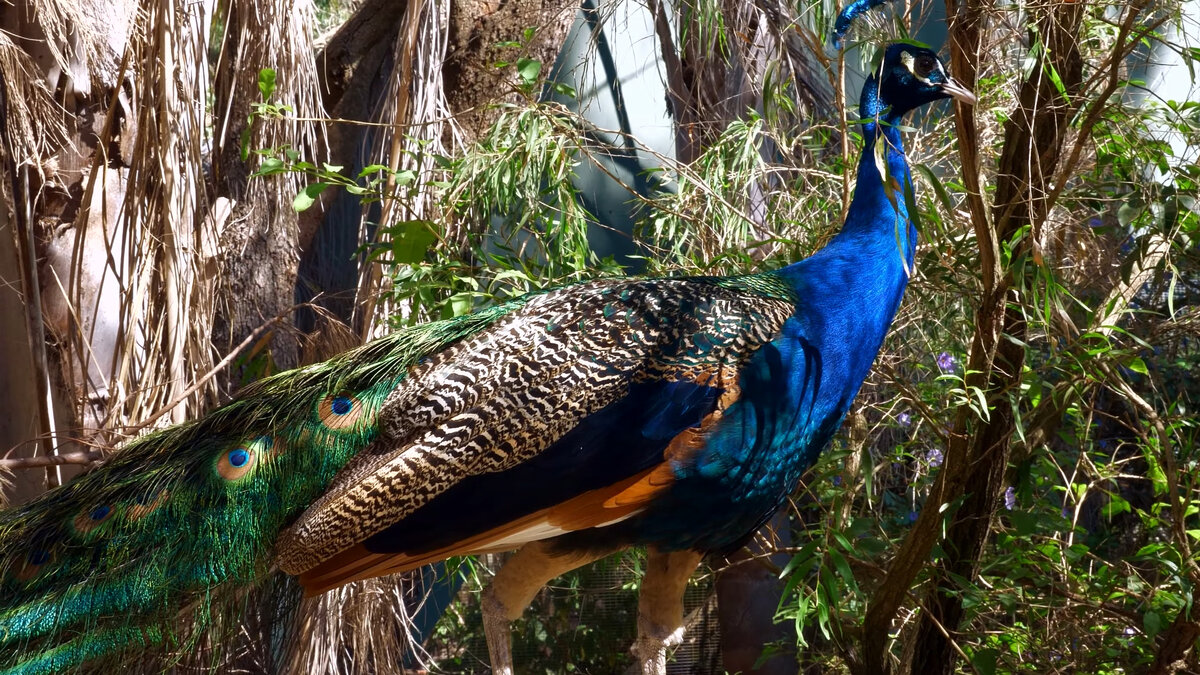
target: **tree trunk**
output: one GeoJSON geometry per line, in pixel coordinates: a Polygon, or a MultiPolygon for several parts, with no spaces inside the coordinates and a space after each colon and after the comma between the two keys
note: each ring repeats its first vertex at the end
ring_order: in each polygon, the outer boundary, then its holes
{"type": "MultiPolygon", "coordinates": [[[[42,427],[48,382],[43,358],[41,368],[36,367],[35,348],[40,351],[44,345],[34,337],[40,330],[29,310],[28,288],[36,282],[35,273],[20,252],[30,250],[24,240],[22,228],[16,227],[12,196],[8,189],[0,188],[5,197],[0,209],[0,348],[5,356],[0,361],[0,390],[9,393],[4,402],[5,414],[0,417],[0,458],[28,458],[38,454],[42,427]]],[[[31,471],[14,481],[11,493],[0,492],[0,508],[11,502],[19,504],[41,493],[46,487],[36,478],[44,474],[31,471]]],[[[17,168],[6,156],[1,174],[7,179],[14,177],[17,168]]],[[[0,481],[8,478],[0,471],[0,481]]]]}
{"type": "MultiPolygon", "coordinates": [[[[329,162],[355,171],[370,163],[382,163],[394,169],[411,169],[421,174],[433,167],[432,154],[454,154],[476,140],[500,115],[496,103],[519,101],[515,68],[496,68],[497,61],[515,62],[517,55],[539,60],[547,73],[567,34],[579,4],[562,0],[502,3],[475,1],[445,6],[423,0],[368,0],[329,40],[319,57],[325,106],[334,118],[362,120],[389,125],[385,128],[335,124],[329,135],[329,162]],[[498,47],[498,42],[523,41],[522,48],[498,47]],[[530,40],[525,40],[525,29],[534,29],[530,40]]],[[[305,219],[301,227],[300,298],[307,299],[319,290],[321,304],[366,337],[373,331],[375,304],[382,287],[377,264],[360,265],[359,247],[376,237],[368,222],[384,225],[403,219],[437,218],[434,192],[425,191],[410,200],[363,206],[357,197],[343,193],[325,195],[324,216],[320,223],[305,219]]],[[[472,227],[486,228],[488,223],[473,223],[472,227]]],[[[453,232],[446,239],[459,241],[453,232]]]]}
{"type": "Polygon", "coordinates": [[[786,566],[789,556],[785,553],[771,553],[791,546],[790,523],[787,511],[782,509],[762,531],[764,535],[775,539],[767,550],[758,545],[757,539],[728,557],[732,566],[719,572],[716,579],[717,605],[721,639],[722,666],[726,672],[748,675],[792,675],[799,669],[794,650],[796,639],[794,624],[786,622],[776,623],[775,616],[784,584],[778,571],[786,566]],[[784,649],[763,660],[764,647],[773,643],[782,644],[784,649]]]}
{"type": "MultiPolygon", "coordinates": [[[[976,314],[976,331],[967,372],[980,371],[978,376],[967,375],[967,386],[978,386],[987,392],[990,417],[970,429],[971,410],[960,408],[948,453],[961,458],[962,484],[953,495],[964,495],[963,503],[953,515],[942,545],[945,552],[918,627],[910,673],[955,673],[958,653],[952,642],[965,614],[961,594],[951,592],[954,578],[974,579],[979,573],[979,562],[997,506],[1008,464],[1010,440],[1015,430],[1014,404],[1008,394],[1019,389],[1025,355],[1026,325],[1020,309],[1009,301],[1009,290],[1026,285],[1015,277],[1017,265],[1004,269],[1001,284],[985,296],[976,314]]],[[[993,214],[996,242],[1009,243],[1022,229],[1031,226],[1036,233],[1045,222],[1055,176],[1082,81],[1083,65],[1077,40],[1083,16],[1081,3],[1060,3],[1043,10],[1038,23],[1038,36],[1047,43],[1021,89],[1017,110],[1006,125],[1004,150],[1000,163],[993,214]],[[1060,93],[1048,73],[1057,72],[1065,91],[1060,93]]],[[[955,45],[969,53],[971,43],[959,39],[955,45]]],[[[967,39],[978,39],[975,25],[970,25],[967,39]]],[[[1029,252],[1027,236],[1018,251],[1029,252]]]]}
{"type": "Polygon", "coordinates": [[[299,341],[291,325],[300,250],[299,216],[291,207],[292,199],[308,182],[306,176],[294,174],[264,178],[250,177],[257,166],[253,153],[243,160],[242,151],[290,147],[309,159],[322,149],[325,138],[317,120],[324,117],[312,38],[313,6],[306,0],[224,0],[221,9],[227,21],[216,85],[215,127],[222,132],[214,149],[215,188],[220,202],[212,214],[219,238],[223,300],[219,306],[213,333],[214,346],[225,355],[248,339],[255,344],[244,352],[226,381],[231,390],[275,371],[299,366],[299,341]],[[278,70],[270,103],[288,106],[297,120],[249,119],[252,104],[260,102],[259,74],[265,67],[278,70]]]}

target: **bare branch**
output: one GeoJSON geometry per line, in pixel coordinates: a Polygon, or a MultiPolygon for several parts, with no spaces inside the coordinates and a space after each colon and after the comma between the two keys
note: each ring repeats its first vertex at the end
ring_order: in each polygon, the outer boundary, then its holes
{"type": "Polygon", "coordinates": [[[42,468],[65,465],[88,465],[96,463],[108,457],[110,453],[99,451],[92,451],[88,452],[71,452],[55,455],[0,459],[0,471],[12,471],[26,469],[42,468]]]}

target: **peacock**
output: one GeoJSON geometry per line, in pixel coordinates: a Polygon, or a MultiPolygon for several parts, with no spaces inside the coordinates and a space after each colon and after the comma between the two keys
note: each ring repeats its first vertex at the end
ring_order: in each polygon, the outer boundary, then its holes
{"type": "Polygon", "coordinates": [[[748,275],[595,280],[522,297],[459,317],[404,329],[325,362],[265,378],[205,417],[136,439],[98,469],[19,508],[0,512],[0,673],[50,675],[91,663],[111,663],[148,648],[187,650],[195,638],[175,635],[169,627],[182,611],[204,624],[212,597],[260,582],[277,568],[297,577],[308,594],[466,554],[515,550],[483,595],[484,627],[494,672],[512,674],[509,627],[546,581],[629,545],[647,547],[635,652],[644,673],[664,673],[667,648],[681,636],[683,587],[705,554],[736,549],[775,513],[838,428],[877,354],[912,272],[917,233],[909,217],[912,187],[898,124],[907,112],[945,97],[974,102],[932,50],[906,42],[888,45],[860,97],[863,143],[856,188],[843,229],[820,252],[781,269],[748,275]]]}

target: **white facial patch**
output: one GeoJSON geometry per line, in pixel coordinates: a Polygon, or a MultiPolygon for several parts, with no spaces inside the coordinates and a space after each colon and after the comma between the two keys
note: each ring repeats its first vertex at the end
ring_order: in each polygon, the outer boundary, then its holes
{"type": "MultiPolygon", "coordinates": [[[[901,60],[904,65],[917,80],[928,85],[934,86],[934,83],[929,80],[927,76],[923,76],[916,71],[915,58],[909,51],[901,51],[901,60]]],[[[935,61],[937,69],[941,71],[941,65],[935,61]]]]}

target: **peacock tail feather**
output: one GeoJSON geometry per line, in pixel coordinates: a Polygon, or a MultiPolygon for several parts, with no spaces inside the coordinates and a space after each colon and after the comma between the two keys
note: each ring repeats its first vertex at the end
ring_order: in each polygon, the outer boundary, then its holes
{"type": "Polygon", "coordinates": [[[109,654],[176,642],[169,627],[186,607],[204,624],[214,595],[254,583],[271,571],[273,543],[279,531],[318,497],[341,467],[375,438],[380,405],[421,358],[482,329],[525,302],[520,299],[466,316],[403,330],[322,363],[276,375],[249,386],[236,400],[200,419],[133,440],[98,469],[19,508],[0,511],[0,668],[0,672],[27,675],[54,673],[109,654]]]}

